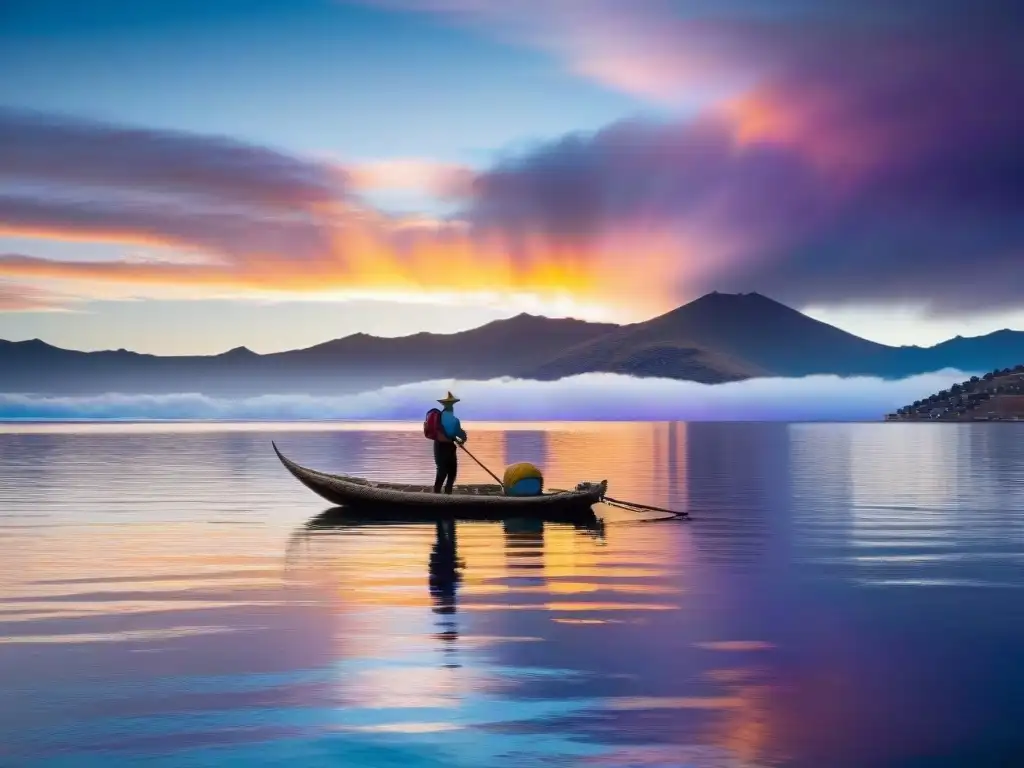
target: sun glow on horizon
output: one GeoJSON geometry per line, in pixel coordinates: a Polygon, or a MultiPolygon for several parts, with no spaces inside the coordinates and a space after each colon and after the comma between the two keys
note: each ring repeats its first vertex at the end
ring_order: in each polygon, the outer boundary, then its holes
{"type": "Polygon", "coordinates": [[[521,236],[515,244],[496,234],[472,234],[459,227],[409,228],[401,223],[391,230],[363,221],[330,228],[323,250],[305,256],[276,253],[211,254],[192,244],[167,242],[131,233],[82,233],[17,230],[19,236],[62,242],[100,242],[160,248],[159,253],[144,259],[130,253],[118,258],[59,260],[9,254],[0,258],[0,278],[56,285],[76,301],[107,300],[112,298],[339,302],[364,300],[416,304],[476,306],[608,322],[634,322],[676,306],[669,280],[656,287],[651,277],[671,262],[668,244],[651,240],[651,249],[628,249],[635,238],[607,238],[605,247],[560,244],[538,234],[521,236]]]}

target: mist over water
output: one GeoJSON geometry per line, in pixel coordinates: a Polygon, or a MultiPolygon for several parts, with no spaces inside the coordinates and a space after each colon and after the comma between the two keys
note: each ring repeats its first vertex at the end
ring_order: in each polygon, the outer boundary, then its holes
{"type": "Polygon", "coordinates": [[[550,421],[851,421],[880,420],[884,414],[941,390],[972,375],[953,370],[895,380],[864,377],[813,376],[802,378],[767,378],[713,385],[666,379],[637,378],[612,374],[589,374],[548,382],[507,379],[484,381],[443,380],[389,387],[357,394],[328,397],[277,395],[232,399],[208,397],[198,394],[150,395],[110,394],[99,396],[61,397],[0,393],[0,419],[108,419],[299,420],[340,419],[369,420],[420,420],[427,409],[450,388],[462,399],[460,414],[471,419],[550,421]]]}
{"type": "MultiPolygon", "coordinates": [[[[492,469],[523,459],[539,463],[552,486],[606,477],[615,496],[690,511],[692,522],[639,522],[623,511],[597,507],[607,525],[591,530],[538,522],[373,525],[321,515],[328,506],[289,476],[270,450],[270,440],[308,467],[378,478],[413,480],[433,474],[429,444],[409,428],[326,425],[7,425],[0,435],[0,716],[0,765],[35,766],[494,766],[831,766],[1006,765],[1024,750],[1019,724],[1024,708],[1024,616],[1019,609],[1024,573],[1024,454],[1018,424],[582,424],[469,429],[475,454],[492,469]]],[[[486,481],[482,469],[463,461],[462,480],[486,481]]]]}

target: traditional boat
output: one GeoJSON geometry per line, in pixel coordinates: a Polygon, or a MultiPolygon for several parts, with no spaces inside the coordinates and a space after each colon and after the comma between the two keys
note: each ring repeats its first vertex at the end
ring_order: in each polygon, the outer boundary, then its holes
{"type": "Polygon", "coordinates": [[[381,482],[339,474],[329,474],[301,466],[289,459],[272,443],[275,453],[288,471],[301,483],[321,497],[335,504],[364,511],[373,511],[385,516],[390,513],[419,513],[426,517],[450,516],[465,519],[497,520],[513,517],[532,517],[553,521],[574,521],[593,515],[592,506],[601,501],[607,489],[607,481],[579,483],[574,490],[554,491],[535,496],[506,496],[499,484],[456,485],[451,494],[434,494],[432,486],[381,482]]]}

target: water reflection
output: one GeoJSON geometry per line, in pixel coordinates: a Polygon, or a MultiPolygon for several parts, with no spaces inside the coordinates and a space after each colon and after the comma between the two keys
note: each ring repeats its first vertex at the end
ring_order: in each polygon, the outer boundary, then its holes
{"type": "MultiPolygon", "coordinates": [[[[461,565],[457,555],[456,532],[456,523],[452,520],[440,520],[435,523],[436,539],[431,551],[429,566],[429,586],[431,595],[434,602],[433,611],[441,617],[438,623],[439,631],[434,635],[445,643],[448,651],[454,651],[454,645],[458,639],[458,626],[455,616],[457,608],[456,599],[456,591],[461,577],[459,571],[461,565]]],[[[459,666],[452,661],[451,666],[459,666]]]]}
{"type": "Polygon", "coordinates": [[[701,523],[695,543],[707,563],[733,567],[737,566],[771,572],[775,563],[787,557],[789,516],[788,511],[791,498],[789,437],[786,424],[725,424],[695,423],[687,426],[685,446],[690,513],[701,523]]]}
{"type": "Polygon", "coordinates": [[[519,585],[526,586],[541,586],[545,585],[544,572],[544,524],[542,520],[511,519],[503,522],[505,565],[510,578],[516,578],[519,585]]]}
{"type": "Polygon", "coordinates": [[[664,426],[667,433],[667,442],[665,454],[665,461],[667,465],[667,477],[668,501],[675,505],[675,509],[690,510],[687,448],[688,444],[688,427],[686,423],[672,422],[664,426]]]}
{"type": "MultiPolygon", "coordinates": [[[[951,764],[984,766],[1020,753],[1024,682],[1019,598],[1024,579],[1024,447],[1015,426],[800,425],[618,424],[476,429],[476,454],[493,467],[524,459],[542,463],[552,486],[608,476],[618,497],[692,511],[693,523],[633,525],[631,514],[611,511],[602,529],[515,520],[494,523],[340,518],[285,473],[268,447],[274,436],[309,466],[401,480],[432,474],[429,447],[412,427],[306,426],[284,435],[281,427],[187,425],[79,427],[0,435],[0,636],[0,765],[308,765],[501,766],[530,764],[804,766],[912,765],[933,755],[949,755],[951,764]]],[[[487,479],[471,461],[462,467],[467,481],[487,479]]]]}
{"type": "Polygon", "coordinates": [[[1019,561],[1017,543],[1024,534],[1024,518],[1012,513],[1024,497],[1024,489],[1010,478],[994,479],[1015,461],[1019,475],[1024,452],[1019,441],[995,442],[992,433],[975,425],[939,425],[935,428],[914,429],[914,425],[896,425],[889,435],[868,425],[852,425],[841,431],[816,425],[793,427],[793,479],[800,492],[794,496],[793,516],[798,544],[815,550],[815,561],[866,586],[997,586],[1015,582],[1019,561]]]}
{"type": "Polygon", "coordinates": [[[549,432],[540,430],[516,430],[503,432],[504,444],[504,462],[500,467],[523,461],[530,462],[541,468],[548,466],[549,456],[549,432]]]}

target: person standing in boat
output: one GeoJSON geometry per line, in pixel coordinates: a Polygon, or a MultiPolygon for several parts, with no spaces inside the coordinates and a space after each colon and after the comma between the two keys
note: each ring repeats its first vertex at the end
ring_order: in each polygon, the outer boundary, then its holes
{"type": "Polygon", "coordinates": [[[436,421],[432,421],[431,416],[439,413],[434,409],[428,414],[425,430],[433,440],[433,447],[436,469],[434,492],[440,493],[443,485],[445,494],[451,494],[457,475],[458,467],[456,443],[463,443],[468,439],[458,417],[454,413],[454,404],[460,401],[449,391],[446,397],[437,401],[443,407],[436,421]]]}

